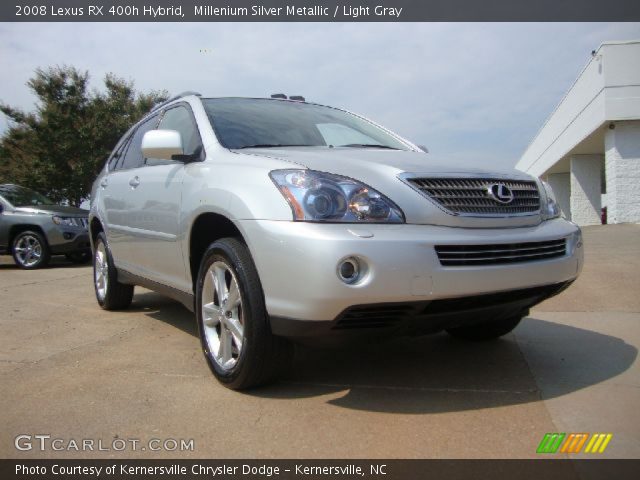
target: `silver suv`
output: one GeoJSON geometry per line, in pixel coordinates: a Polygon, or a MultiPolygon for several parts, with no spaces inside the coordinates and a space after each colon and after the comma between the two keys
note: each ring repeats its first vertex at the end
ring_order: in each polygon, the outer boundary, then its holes
{"type": "Polygon", "coordinates": [[[534,305],[566,288],[579,274],[584,260],[580,228],[562,218],[549,186],[523,172],[487,170],[476,164],[439,165],[421,148],[370,120],[344,110],[305,102],[302,97],[258,98],[207,98],[187,93],[161,104],[130,129],[118,143],[93,187],[90,223],[97,301],[106,310],[127,308],[137,284],[173,297],[195,312],[203,351],[216,378],[229,388],[240,389],[266,383],[275,378],[292,357],[292,341],[333,341],[446,331],[455,336],[475,340],[496,338],[510,332],[534,305]]]}

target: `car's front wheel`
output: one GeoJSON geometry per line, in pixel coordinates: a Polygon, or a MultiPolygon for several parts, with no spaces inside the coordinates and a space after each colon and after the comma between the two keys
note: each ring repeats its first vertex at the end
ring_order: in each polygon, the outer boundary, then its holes
{"type": "Polygon", "coordinates": [[[39,232],[33,231],[23,231],[17,235],[14,239],[12,247],[13,257],[16,264],[23,269],[34,269],[41,268],[47,265],[50,259],[50,252],[46,240],[39,232]]]}
{"type": "Polygon", "coordinates": [[[447,332],[454,337],[460,338],[465,340],[480,341],[492,340],[505,335],[515,329],[523,318],[520,314],[515,316],[503,319],[487,321],[470,325],[447,329],[447,332]]]}
{"type": "Polygon", "coordinates": [[[204,354],[213,373],[220,382],[229,388],[238,390],[265,384],[276,379],[279,374],[290,362],[292,355],[292,345],[285,339],[274,336],[271,332],[260,281],[248,249],[242,242],[234,238],[225,238],[211,244],[202,258],[196,285],[196,310],[199,333],[204,354]]]}
{"type": "Polygon", "coordinates": [[[125,284],[118,282],[116,269],[106,241],[105,233],[100,233],[97,237],[95,243],[95,249],[93,257],[94,284],[97,301],[102,308],[106,310],[114,310],[125,309],[131,304],[134,290],[134,286],[125,284]]]}

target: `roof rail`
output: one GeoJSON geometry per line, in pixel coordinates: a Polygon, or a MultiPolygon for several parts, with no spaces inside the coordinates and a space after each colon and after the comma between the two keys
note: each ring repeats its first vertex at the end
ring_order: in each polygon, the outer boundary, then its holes
{"type": "Polygon", "coordinates": [[[190,96],[196,96],[200,97],[201,95],[200,93],[192,91],[185,91],[178,94],[152,107],[153,108],[149,111],[151,112],[155,111],[161,108],[169,103],[179,99],[183,97],[190,96]]]}

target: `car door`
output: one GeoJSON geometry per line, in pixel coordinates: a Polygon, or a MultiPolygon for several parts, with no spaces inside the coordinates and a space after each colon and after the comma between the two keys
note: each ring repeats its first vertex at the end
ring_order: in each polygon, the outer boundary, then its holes
{"type": "MultiPolygon", "coordinates": [[[[140,183],[135,192],[140,195],[134,200],[133,207],[136,212],[136,220],[140,230],[140,237],[136,243],[144,249],[138,254],[144,259],[147,278],[186,292],[191,292],[192,286],[180,245],[185,232],[180,231],[182,190],[184,177],[184,163],[181,161],[150,159],[145,159],[146,165],[135,173],[140,183]]],[[[195,120],[188,104],[176,104],[165,110],[162,115],[157,129],[174,130],[181,134],[184,155],[192,156],[194,160],[203,158],[203,149],[200,135],[195,120]]]]}
{"type": "Polygon", "coordinates": [[[132,273],[141,274],[145,269],[144,262],[140,254],[144,247],[143,227],[138,206],[142,200],[139,189],[139,173],[145,166],[141,148],[141,143],[144,133],[155,128],[159,118],[157,114],[150,117],[138,125],[109,162],[109,172],[101,181],[100,186],[104,200],[107,229],[107,240],[116,266],[132,273]]]}
{"type": "Polygon", "coordinates": [[[0,254],[4,253],[9,251],[9,223],[6,219],[6,215],[8,207],[8,203],[4,201],[5,200],[0,196],[0,254]]]}

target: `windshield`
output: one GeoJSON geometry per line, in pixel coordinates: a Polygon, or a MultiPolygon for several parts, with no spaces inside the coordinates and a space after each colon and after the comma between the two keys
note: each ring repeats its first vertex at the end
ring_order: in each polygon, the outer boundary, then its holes
{"type": "Polygon", "coordinates": [[[264,99],[234,98],[218,98],[216,99],[203,99],[203,104],[219,140],[224,147],[232,149],[259,147],[306,146],[323,146],[365,148],[386,148],[408,150],[407,146],[380,128],[356,116],[334,108],[298,102],[264,99]]]}
{"type": "Polygon", "coordinates": [[[9,184],[7,185],[0,185],[0,195],[15,207],[25,207],[43,205],[51,205],[55,203],[39,193],[27,188],[16,185],[9,184]]]}

